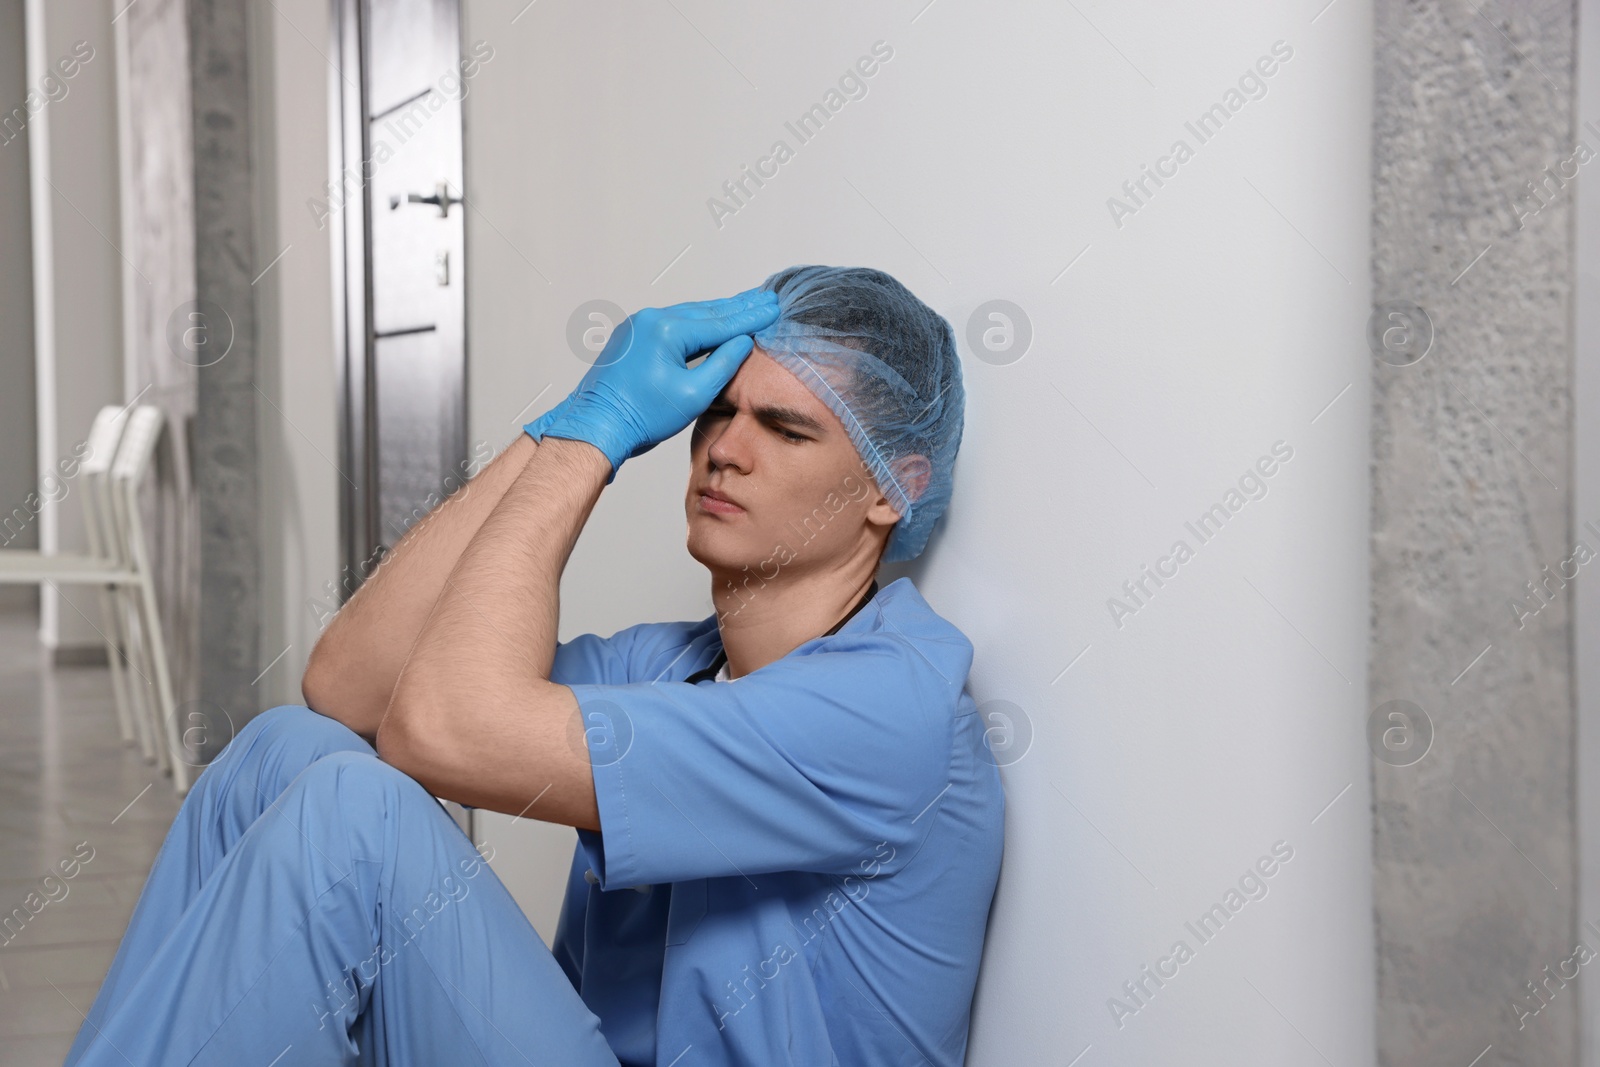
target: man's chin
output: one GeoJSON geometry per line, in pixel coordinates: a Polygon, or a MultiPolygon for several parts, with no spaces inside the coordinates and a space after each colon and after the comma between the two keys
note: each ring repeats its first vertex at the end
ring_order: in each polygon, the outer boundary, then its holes
{"type": "Polygon", "coordinates": [[[747,529],[735,531],[716,525],[714,517],[709,523],[706,516],[698,516],[689,522],[686,549],[692,557],[712,571],[737,572],[747,568],[753,569],[771,555],[772,547],[747,529]]]}

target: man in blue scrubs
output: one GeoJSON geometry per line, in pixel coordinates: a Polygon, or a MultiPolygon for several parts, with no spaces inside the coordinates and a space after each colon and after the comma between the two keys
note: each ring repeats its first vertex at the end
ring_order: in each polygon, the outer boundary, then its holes
{"type": "Polygon", "coordinates": [[[117,956],[67,1060],[68,1064],[548,1064],[577,1067],[960,1064],[1002,844],[1003,792],[966,682],[973,646],[902,578],[878,588],[879,563],[917,556],[948,499],[964,395],[950,326],[885,273],[859,268],[795,267],[736,297],[641,311],[621,325],[577,389],[408,534],[319,639],[303,683],[308,707],[278,707],[255,718],[195,783],[158,857],[117,956]],[[557,641],[559,578],[579,532],[618,467],[692,423],[687,548],[712,573],[713,616],[557,641]],[[435,798],[574,826],[579,836],[553,953],[435,798]]]}

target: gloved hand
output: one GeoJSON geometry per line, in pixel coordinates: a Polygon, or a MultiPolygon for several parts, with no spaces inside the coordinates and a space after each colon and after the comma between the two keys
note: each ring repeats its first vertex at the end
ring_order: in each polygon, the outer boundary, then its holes
{"type": "Polygon", "coordinates": [[[771,291],[757,288],[728,298],[641,309],[618,326],[575,390],[558,406],[523,428],[537,440],[547,436],[587,441],[600,449],[612,464],[609,485],[624,460],[640,455],[681,431],[699,417],[727,384],[755,345],[751,335],[778,319],[778,298],[771,291]],[[713,347],[705,361],[691,370],[686,362],[713,347]]]}

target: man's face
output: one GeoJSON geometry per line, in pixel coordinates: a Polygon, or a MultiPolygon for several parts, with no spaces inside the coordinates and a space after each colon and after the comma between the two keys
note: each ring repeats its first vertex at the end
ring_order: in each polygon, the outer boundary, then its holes
{"type": "Polygon", "coordinates": [[[792,374],[756,346],[724,390],[694,425],[686,502],[688,551],[708,568],[736,571],[746,566],[770,580],[782,569],[827,569],[865,544],[876,554],[876,541],[897,518],[867,473],[839,418],[792,374]],[[732,499],[733,507],[701,497],[709,489],[732,499]]]}

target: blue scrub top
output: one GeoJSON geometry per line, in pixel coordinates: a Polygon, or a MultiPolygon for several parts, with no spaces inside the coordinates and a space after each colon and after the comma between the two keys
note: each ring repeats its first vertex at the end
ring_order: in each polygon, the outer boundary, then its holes
{"type": "Polygon", "coordinates": [[[837,628],[738,680],[718,682],[707,677],[722,651],[715,613],[699,622],[641,623],[605,639],[589,633],[557,646],[550,680],[570,686],[582,708],[602,830],[580,830],[553,951],[625,1067],[962,1064],[971,1005],[1003,844],[1004,793],[974,701],[964,689],[974,650],[964,634],[933,611],[908,578],[899,578],[871,597],[837,628]]]}

